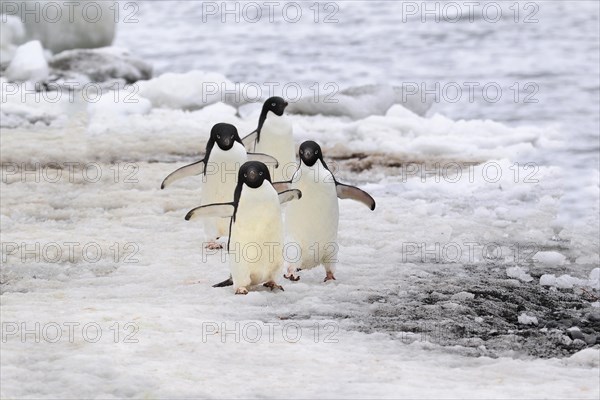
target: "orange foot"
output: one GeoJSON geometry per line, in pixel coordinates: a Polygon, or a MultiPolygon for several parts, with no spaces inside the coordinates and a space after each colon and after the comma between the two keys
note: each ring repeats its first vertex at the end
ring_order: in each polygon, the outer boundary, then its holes
{"type": "Polygon", "coordinates": [[[207,243],[205,247],[207,249],[214,250],[221,249],[223,248],[222,244],[218,243],[214,241],[210,241],[212,242],[207,243]]]}
{"type": "Polygon", "coordinates": [[[273,281],[269,281],[265,283],[262,285],[271,289],[271,290],[276,289],[280,289],[281,291],[285,291],[284,290],[282,286],[277,284],[273,281]]]}
{"type": "Polygon", "coordinates": [[[294,282],[300,280],[300,276],[295,276],[292,274],[284,274],[283,276],[284,278],[294,282]]]}

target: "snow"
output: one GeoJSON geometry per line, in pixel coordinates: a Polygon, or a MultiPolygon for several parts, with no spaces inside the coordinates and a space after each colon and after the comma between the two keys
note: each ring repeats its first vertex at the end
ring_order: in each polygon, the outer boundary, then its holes
{"type": "Polygon", "coordinates": [[[542,264],[549,266],[558,266],[562,265],[565,261],[566,257],[558,252],[552,251],[541,251],[536,253],[535,257],[535,261],[542,264]]]}
{"type": "Polygon", "coordinates": [[[30,81],[39,82],[44,81],[48,78],[49,70],[48,66],[41,43],[37,40],[32,40],[18,47],[6,71],[6,76],[9,81],[30,81]]]}
{"type": "MultiPolygon", "coordinates": [[[[555,234],[549,223],[556,214],[561,193],[560,168],[541,166],[537,185],[514,180],[508,173],[492,184],[483,176],[484,165],[473,166],[473,180],[424,179],[420,174],[386,173],[383,166],[351,173],[349,164],[330,162],[338,179],[363,187],[375,197],[379,207],[372,213],[352,201],[340,201],[340,259],[337,282],[322,284],[322,270],[308,271],[298,283],[283,282],[285,293],[257,289],[246,296],[234,296],[229,288],[214,289],[210,286],[228,276],[227,265],[219,253],[203,256],[203,225],[182,220],[187,211],[200,203],[202,179],[190,178],[162,192],[159,183],[177,165],[198,158],[211,126],[218,121],[234,122],[242,133],[254,129],[256,117],[239,118],[234,107],[218,102],[193,112],[158,107],[138,93],[138,103],[112,102],[112,96],[126,92],[106,92],[95,105],[78,100],[64,104],[41,104],[59,115],[71,115],[68,122],[57,117],[51,125],[2,131],[2,163],[76,162],[71,182],[66,166],[58,183],[4,170],[3,175],[2,227],[4,243],[81,243],[71,260],[65,248],[60,262],[22,260],[20,251],[6,255],[3,271],[3,322],[26,322],[25,328],[34,329],[37,321],[51,336],[56,322],[64,333],[58,343],[21,341],[20,330],[3,342],[3,396],[8,397],[191,397],[195,396],[232,397],[264,396],[335,397],[346,394],[358,397],[444,397],[451,383],[454,396],[465,398],[493,397],[499,393],[527,398],[596,396],[600,391],[596,378],[599,370],[587,352],[582,361],[512,357],[511,351],[489,357],[484,340],[469,337],[446,347],[431,337],[411,333],[413,340],[397,340],[398,332],[368,332],[373,316],[387,307],[388,295],[413,292],[412,282],[430,282],[446,265],[453,274],[443,285],[457,288],[453,295],[438,294],[440,310],[447,314],[465,312],[478,296],[453,278],[471,275],[464,266],[480,266],[487,275],[496,264],[512,289],[529,283],[524,267],[514,266],[513,244],[535,242],[549,247],[555,234]],[[432,261],[430,255],[401,247],[408,244],[456,244],[463,251],[457,259],[432,261]],[[90,242],[99,244],[103,257],[90,263],[81,249],[90,242]],[[103,337],[93,344],[81,329],[87,323],[98,323],[103,337]],[[491,259],[486,243],[499,243],[503,256],[491,259]],[[138,343],[126,343],[124,337],[136,326],[138,343]],[[65,323],[78,322],[71,344],[65,323]],[[98,182],[84,177],[99,167],[102,174],[98,182]],[[300,326],[303,336],[295,343],[289,337],[300,326]],[[251,332],[259,325],[262,334],[255,343],[251,332]],[[114,261],[114,242],[121,248],[120,260],[114,261]],[[290,379],[290,364],[303,379],[290,379]],[[21,384],[24,376],[37,377],[34,383],[21,384]],[[247,384],[232,385],[232,373],[247,384]],[[312,328],[316,323],[320,333],[316,344],[312,328]],[[335,342],[324,342],[333,329],[335,342]],[[115,344],[115,322],[121,335],[115,344]],[[476,242],[471,253],[465,243],[476,242]]],[[[478,131],[481,151],[454,153],[468,159],[505,155],[507,147],[519,146],[516,132],[540,133],[479,121],[454,122],[437,115],[426,119],[395,105],[388,116],[370,117],[356,121],[336,117],[291,115],[298,141],[314,137],[322,143],[325,154],[348,154],[365,145],[364,135],[382,126],[392,127],[371,151],[385,163],[404,153],[395,142],[433,134],[430,129],[441,123],[460,141],[478,131]]],[[[570,248],[552,253],[552,266],[562,251],[581,257],[596,248],[586,229],[569,231],[570,248]]],[[[411,147],[414,156],[433,161],[438,153],[411,147]]],[[[505,171],[514,164],[510,159],[489,158],[505,171]]],[[[52,176],[55,172],[40,167],[40,172],[52,176]]],[[[483,325],[488,317],[482,316],[474,323],[483,325]]],[[[536,318],[525,312],[529,323],[536,318]]]]}
{"type": "MultiPolygon", "coordinates": [[[[83,83],[101,78],[129,81],[149,77],[149,70],[137,63],[134,53],[154,62],[159,77],[116,89],[103,85],[94,102],[80,92],[52,101],[30,81],[14,83],[1,76],[2,246],[2,344],[0,397],[5,398],[255,398],[600,398],[599,349],[593,342],[599,317],[599,191],[597,160],[597,87],[593,64],[597,64],[597,8],[569,14],[567,4],[541,7],[540,20],[554,23],[564,45],[557,46],[556,35],[542,33],[543,24],[454,24],[398,24],[392,1],[378,6],[357,2],[340,5],[340,24],[227,25],[196,24],[200,7],[193,2],[140,4],[140,24],[122,24],[121,44],[132,44],[133,54],[112,48],[56,54],[49,66],[83,83]],[[367,189],[378,202],[374,213],[349,200],[340,201],[339,260],[336,282],[323,283],[323,269],[308,270],[297,284],[281,280],[285,293],[256,288],[246,296],[235,296],[230,288],[211,288],[229,274],[223,252],[203,250],[203,224],[183,221],[185,213],[202,202],[202,177],[192,177],[161,192],[160,181],[177,167],[201,158],[210,128],[216,122],[234,123],[242,136],[256,128],[259,103],[247,103],[235,82],[297,80],[306,85],[335,81],[347,83],[337,97],[344,101],[325,105],[306,96],[288,107],[296,141],[318,140],[337,179],[367,189]],[[505,104],[460,101],[456,105],[402,100],[403,80],[471,80],[502,80],[505,104]],[[534,105],[514,102],[508,88],[517,80],[537,80],[542,101],[534,105]],[[359,37],[350,37],[370,9],[376,14],[359,37]],[[315,43],[290,52],[288,43],[315,43]],[[73,255],[66,245],[76,243],[73,255]]],[[[107,45],[115,25],[107,23],[82,33],[76,30],[46,36],[54,50],[80,40],[86,46],[107,45]]]]}
{"type": "MultiPolygon", "coordinates": [[[[223,75],[199,70],[194,70],[184,73],[165,73],[149,81],[139,82],[141,95],[150,99],[155,107],[193,110],[220,101],[244,109],[240,114],[246,116],[252,113],[259,113],[264,100],[272,95],[283,96],[275,87],[272,91],[267,87],[262,87],[254,82],[232,82],[223,75]]],[[[293,114],[348,117],[354,120],[363,119],[372,115],[384,115],[394,104],[399,104],[418,115],[424,115],[431,106],[431,102],[423,101],[418,97],[405,95],[405,88],[386,85],[366,85],[348,88],[331,95],[307,95],[289,100],[289,105],[286,111],[293,114]]],[[[300,88],[300,93],[310,93],[310,88],[300,88]]]]}
{"type": "Polygon", "coordinates": [[[154,107],[160,107],[189,110],[197,109],[224,100],[226,95],[222,91],[228,87],[231,88],[233,84],[221,74],[198,71],[191,71],[189,72],[180,74],[172,73],[166,73],[156,78],[147,81],[139,82],[140,95],[150,100],[154,107]]]}
{"type": "Polygon", "coordinates": [[[597,277],[597,272],[598,268],[591,271],[589,279],[583,279],[564,274],[558,277],[553,274],[545,274],[540,277],[540,285],[545,286],[551,286],[556,287],[560,289],[572,289],[577,286],[578,287],[591,288],[599,290],[599,283],[597,277]]]}
{"type": "Polygon", "coordinates": [[[569,365],[575,365],[584,367],[597,368],[600,366],[600,349],[596,348],[588,348],[578,352],[574,354],[569,358],[565,359],[565,363],[569,365]]]}
{"type": "Polygon", "coordinates": [[[107,92],[101,95],[98,101],[89,104],[87,108],[89,118],[88,133],[93,134],[103,133],[108,121],[124,123],[131,115],[144,115],[150,112],[152,105],[149,100],[138,95],[131,86],[127,89],[107,92]]]}
{"type": "Polygon", "coordinates": [[[383,115],[395,104],[400,104],[419,115],[424,115],[431,106],[432,100],[422,101],[421,93],[417,90],[408,91],[407,88],[387,85],[367,85],[365,86],[352,87],[341,91],[318,96],[305,96],[289,105],[287,111],[291,113],[296,113],[309,115],[347,116],[353,119],[361,119],[373,115],[383,115]]]}
{"type": "Polygon", "coordinates": [[[600,281],[600,268],[595,268],[590,272],[589,279],[592,282],[596,282],[596,288],[598,285],[598,281],[600,281]]]}

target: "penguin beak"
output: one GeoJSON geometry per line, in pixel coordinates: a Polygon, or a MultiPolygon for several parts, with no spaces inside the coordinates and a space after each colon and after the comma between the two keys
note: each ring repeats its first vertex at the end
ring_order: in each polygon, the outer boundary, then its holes
{"type": "Polygon", "coordinates": [[[308,149],[304,150],[304,158],[307,159],[311,159],[313,155],[313,150],[311,149],[308,149]]]}
{"type": "Polygon", "coordinates": [[[258,175],[257,171],[253,169],[251,169],[248,173],[248,178],[251,182],[256,180],[258,175]]]}
{"type": "Polygon", "coordinates": [[[228,147],[228,145],[229,147],[231,143],[231,139],[227,138],[224,138],[223,141],[224,145],[228,147]]]}

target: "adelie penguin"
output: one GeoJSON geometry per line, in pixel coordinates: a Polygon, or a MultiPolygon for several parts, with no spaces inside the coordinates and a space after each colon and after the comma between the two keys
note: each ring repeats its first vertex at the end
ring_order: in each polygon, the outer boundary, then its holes
{"type": "Polygon", "coordinates": [[[293,261],[286,260],[287,273],[283,277],[295,281],[299,279],[297,272],[301,270],[311,269],[319,265],[323,265],[326,273],[325,281],[334,280],[338,249],[337,239],[339,216],[338,199],[352,199],[360,202],[367,206],[370,210],[374,210],[376,205],[375,200],[366,192],[356,187],[343,184],[337,181],[325,162],[320,146],[315,141],[306,141],[301,144],[299,151],[300,165],[289,182],[274,183],[277,190],[299,189],[303,195],[300,200],[289,204],[286,209],[285,226],[289,241],[288,245],[296,246],[300,252],[297,260],[294,256],[293,261]]]}
{"type": "MultiPolygon", "coordinates": [[[[232,201],[237,181],[239,167],[249,160],[257,160],[277,165],[277,160],[265,154],[255,153],[247,153],[245,149],[235,126],[227,123],[218,123],[212,127],[209,139],[207,143],[205,157],[201,160],[178,169],[166,177],[162,183],[161,190],[182,178],[194,175],[204,175],[204,181],[201,204],[206,204],[227,202],[232,201]]],[[[214,218],[206,220],[205,229],[208,237],[212,239],[227,235],[229,230],[229,222],[220,218],[214,218]]],[[[215,241],[211,241],[207,246],[214,249],[222,246],[215,241]]]]}
{"type": "Polygon", "coordinates": [[[292,125],[288,118],[283,115],[288,104],[282,97],[270,97],[264,102],[256,130],[243,138],[243,143],[250,149],[254,151],[270,155],[279,161],[279,167],[273,170],[273,181],[280,181],[289,180],[296,167],[295,152],[292,125]]]}
{"type": "Polygon", "coordinates": [[[272,289],[284,289],[275,282],[284,264],[283,255],[284,235],[281,211],[281,204],[293,200],[301,199],[302,193],[295,188],[278,193],[272,185],[269,170],[264,163],[251,161],[241,165],[233,201],[229,202],[205,205],[192,209],[185,217],[186,221],[197,217],[228,218],[230,225],[229,241],[227,247],[232,280],[236,294],[246,294],[251,286],[261,284],[272,289]]]}

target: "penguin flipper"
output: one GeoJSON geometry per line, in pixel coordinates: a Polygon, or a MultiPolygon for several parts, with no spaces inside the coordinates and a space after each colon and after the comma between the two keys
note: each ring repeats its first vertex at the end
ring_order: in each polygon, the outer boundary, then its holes
{"type": "Polygon", "coordinates": [[[193,218],[206,217],[218,217],[225,218],[232,217],[235,210],[234,203],[214,203],[216,204],[211,204],[197,207],[189,211],[185,217],[185,220],[189,220],[193,218]]]}
{"type": "Polygon", "coordinates": [[[296,189],[292,189],[290,190],[286,190],[280,193],[278,193],[279,199],[280,204],[286,203],[286,202],[299,199],[303,196],[300,190],[296,189]]]}
{"type": "Polygon", "coordinates": [[[161,189],[163,189],[175,181],[188,176],[197,175],[204,173],[205,168],[205,164],[204,159],[199,161],[182,167],[176,170],[167,176],[163,181],[161,185],[161,189]]]}
{"type": "Polygon", "coordinates": [[[291,189],[291,181],[281,181],[279,182],[273,182],[272,185],[278,193],[280,193],[291,189]]]}
{"type": "Polygon", "coordinates": [[[241,139],[244,146],[249,151],[254,149],[256,141],[258,138],[258,131],[256,130],[241,139]]]}
{"type": "Polygon", "coordinates": [[[338,198],[343,199],[351,199],[360,202],[364,204],[372,210],[374,210],[376,205],[375,200],[366,192],[356,187],[339,183],[340,182],[336,182],[336,189],[338,198]]]}
{"type": "Polygon", "coordinates": [[[219,287],[233,286],[233,281],[231,275],[230,277],[223,281],[213,285],[211,286],[216,288],[219,287]]]}
{"type": "Polygon", "coordinates": [[[258,161],[268,165],[270,164],[274,164],[277,169],[279,166],[278,160],[275,158],[266,154],[262,153],[247,152],[248,160],[249,161],[258,161]]]}

